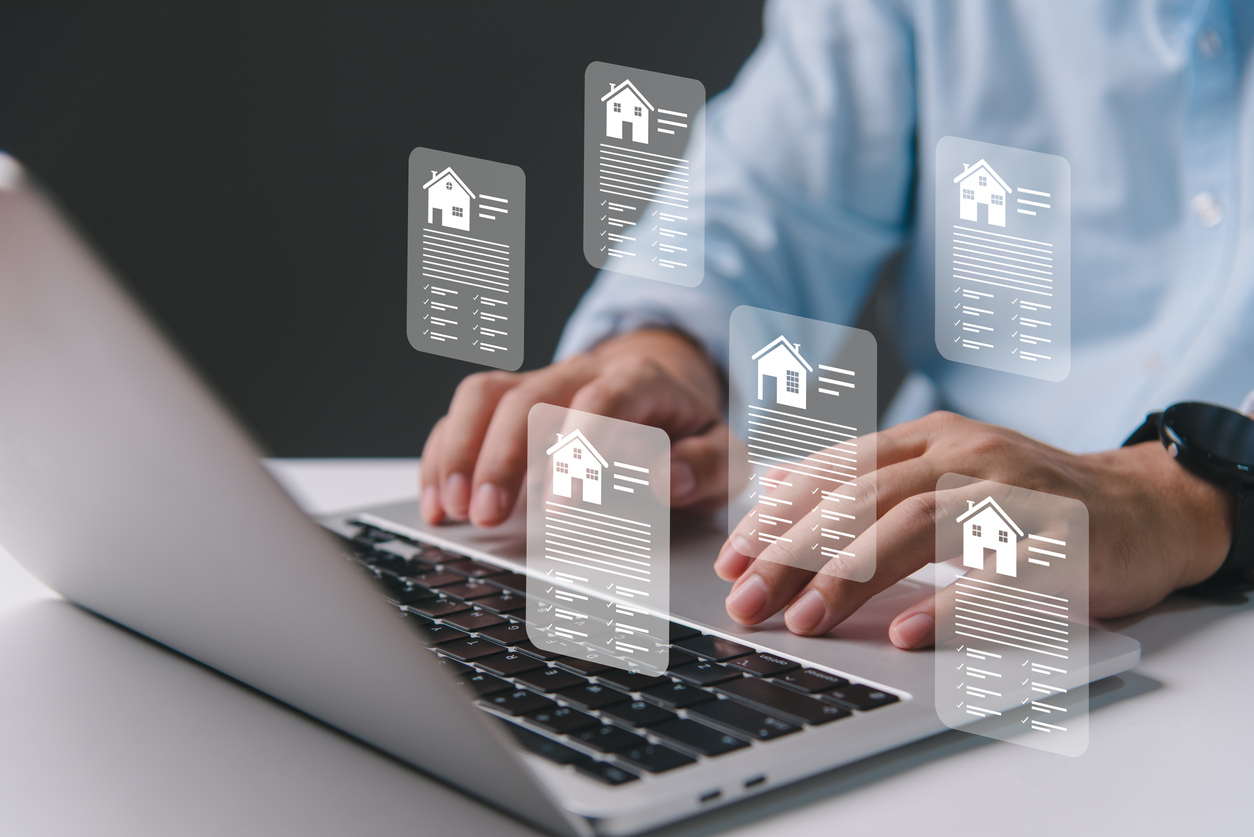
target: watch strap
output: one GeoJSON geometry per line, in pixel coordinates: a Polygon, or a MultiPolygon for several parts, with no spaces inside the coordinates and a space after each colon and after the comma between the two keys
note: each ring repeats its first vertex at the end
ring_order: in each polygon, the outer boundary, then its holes
{"type": "Polygon", "coordinates": [[[1246,490],[1235,492],[1236,504],[1230,549],[1220,569],[1203,584],[1207,586],[1226,587],[1247,587],[1254,584],[1254,492],[1246,490]]]}
{"type": "Polygon", "coordinates": [[[1123,447],[1134,445],[1153,440],[1159,440],[1162,412],[1156,412],[1148,415],[1145,421],[1123,443],[1123,447]]]}

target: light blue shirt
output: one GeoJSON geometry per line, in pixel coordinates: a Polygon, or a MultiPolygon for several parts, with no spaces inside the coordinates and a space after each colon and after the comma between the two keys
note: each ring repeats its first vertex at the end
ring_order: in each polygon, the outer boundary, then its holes
{"type": "Polygon", "coordinates": [[[983,0],[906,2],[782,0],[767,7],[765,38],[729,90],[710,102],[705,140],[707,257],[704,281],[692,289],[606,272],[600,274],[568,325],[557,354],[570,355],[612,335],[651,324],[687,331],[725,366],[730,312],[742,303],[852,326],[886,257],[905,246],[907,259],[896,288],[897,329],[902,353],[937,385],[944,406],[1074,451],[1115,447],[1152,411],[1179,400],[1205,400],[1236,407],[1254,386],[1254,211],[1254,142],[1254,63],[1249,62],[1254,3],[1196,0],[983,0]],[[1072,176],[1072,366],[1065,382],[1053,383],[943,360],[934,344],[934,147],[948,135],[1066,157],[1072,176]]]}

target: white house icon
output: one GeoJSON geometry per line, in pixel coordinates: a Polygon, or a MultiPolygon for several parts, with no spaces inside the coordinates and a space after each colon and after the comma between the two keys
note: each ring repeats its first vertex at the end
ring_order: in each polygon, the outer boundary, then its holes
{"type": "Polygon", "coordinates": [[[960,219],[978,222],[978,206],[982,204],[987,206],[987,224],[1005,227],[1005,207],[1006,195],[1012,190],[982,158],[973,166],[964,163],[964,171],[954,178],[954,182],[960,184],[960,219]]]}
{"type": "Polygon", "coordinates": [[[991,554],[995,557],[995,571],[1000,575],[1017,577],[1017,541],[1024,536],[1023,532],[992,497],[987,497],[978,504],[968,499],[969,509],[955,521],[963,524],[963,566],[983,570],[986,558],[991,554]]]}
{"type": "Polygon", "coordinates": [[[427,223],[432,225],[435,210],[440,210],[441,214],[440,225],[469,232],[470,226],[470,201],[476,197],[452,168],[448,167],[441,172],[432,171],[432,178],[422,187],[427,190],[428,202],[428,212],[427,223]]]}
{"type": "Polygon", "coordinates": [[[764,399],[764,377],[774,377],[776,381],[775,402],[781,404],[806,409],[807,374],[814,371],[801,355],[799,344],[793,344],[781,335],[753,355],[751,359],[757,362],[757,396],[760,401],[764,399]]]}
{"type": "Polygon", "coordinates": [[[572,479],[580,479],[583,501],[599,505],[601,501],[602,470],[608,466],[608,462],[600,455],[578,429],[564,437],[558,432],[556,443],[545,452],[552,460],[553,493],[558,496],[572,498],[572,479]]]}
{"type": "Polygon", "coordinates": [[[648,144],[648,113],[655,109],[635,87],[629,79],[617,85],[611,84],[611,90],[600,100],[606,104],[606,136],[622,140],[624,125],[630,125],[632,141],[644,144],[648,144]]]}

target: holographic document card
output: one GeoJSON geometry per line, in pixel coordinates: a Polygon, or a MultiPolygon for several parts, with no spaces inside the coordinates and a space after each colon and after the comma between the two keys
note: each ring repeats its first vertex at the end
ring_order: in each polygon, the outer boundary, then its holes
{"type": "Polygon", "coordinates": [[[950,360],[1057,382],[1066,379],[1070,369],[1071,243],[1071,198],[1069,165],[1063,157],[947,136],[937,144],[935,186],[936,343],[941,355],[950,360]]]}
{"type": "Polygon", "coordinates": [[[520,367],[523,360],[525,229],[525,175],[519,167],[425,148],[415,148],[409,158],[407,331],[410,344],[421,351],[512,371],[520,367]]]}

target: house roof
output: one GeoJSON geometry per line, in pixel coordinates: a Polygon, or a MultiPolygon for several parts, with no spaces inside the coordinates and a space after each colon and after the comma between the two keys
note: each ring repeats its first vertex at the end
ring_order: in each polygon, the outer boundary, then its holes
{"type": "Polygon", "coordinates": [[[471,199],[476,199],[475,195],[465,183],[461,179],[451,167],[446,167],[444,170],[434,175],[427,183],[422,186],[425,190],[444,177],[445,173],[451,175],[464,190],[468,194],[471,199]]]}
{"type": "Polygon", "coordinates": [[[610,91],[601,98],[601,101],[606,101],[620,93],[625,88],[629,87],[640,101],[652,111],[656,110],[630,80],[625,80],[616,86],[612,85],[610,91]]]}
{"type": "Polygon", "coordinates": [[[980,159],[976,164],[966,169],[954,178],[953,182],[957,183],[972,175],[982,167],[1008,192],[1013,191],[992,168],[984,159],[980,159]]]}
{"type": "Polygon", "coordinates": [[[957,518],[956,522],[961,523],[987,508],[991,508],[1010,526],[1011,526],[1020,538],[1024,537],[1024,533],[1002,508],[997,503],[991,496],[971,506],[967,511],[957,518]]]}
{"type": "Polygon", "coordinates": [[[591,444],[582,433],[578,428],[564,437],[558,432],[558,440],[553,446],[546,450],[546,455],[550,456],[571,442],[577,439],[582,441],[587,449],[601,463],[602,467],[608,467],[608,463],[591,444]]]}
{"type": "Polygon", "coordinates": [[[768,353],[775,347],[780,344],[787,348],[808,371],[813,372],[814,370],[803,357],[799,354],[799,344],[795,345],[790,343],[782,334],[752,356],[751,360],[757,360],[764,355],[768,353]]]}

